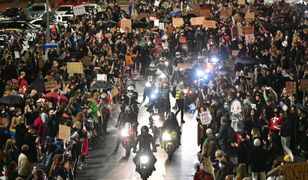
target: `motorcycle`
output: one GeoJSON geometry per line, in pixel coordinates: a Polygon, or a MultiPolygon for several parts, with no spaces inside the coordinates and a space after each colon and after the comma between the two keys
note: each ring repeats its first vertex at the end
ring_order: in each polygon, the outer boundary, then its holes
{"type": "Polygon", "coordinates": [[[162,134],[161,145],[161,147],[165,150],[168,155],[168,160],[171,160],[173,155],[173,154],[177,148],[178,147],[177,138],[178,135],[177,134],[175,131],[170,132],[169,130],[165,130],[162,134]]]}
{"type": "Polygon", "coordinates": [[[121,130],[120,133],[121,139],[121,143],[125,150],[126,150],[126,154],[125,157],[129,158],[131,151],[131,149],[133,146],[134,141],[136,137],[136,128],[132,126],[132,124],[128,122],[126,122],[124,126],[121,130]]]}
{"type": "Polygon", "coordinates": [[[139,162],[138,172],[143,180],[145,180],[149,178],[149,177],[152,173],[154,169],[153,168],[153,164],[152,166],[153,159],[151,159],[151,156],[154,156],[150,154],[152,152],[145,151],[141,151],[139,152],[138,153],[138,157],[137,161],[139,162]]]}

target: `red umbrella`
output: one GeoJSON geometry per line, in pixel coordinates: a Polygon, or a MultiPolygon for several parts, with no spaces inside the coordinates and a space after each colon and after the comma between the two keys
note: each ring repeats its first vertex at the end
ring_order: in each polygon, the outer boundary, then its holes
{"type": "Polygon", "coordinates": [[[59,94],[55,92],[50,92],[46,94],[41,98],[43,98],[49,101],[60,101],[62,103],[68,103],[68,100],[66,96],[62,94],[59,94]]]}

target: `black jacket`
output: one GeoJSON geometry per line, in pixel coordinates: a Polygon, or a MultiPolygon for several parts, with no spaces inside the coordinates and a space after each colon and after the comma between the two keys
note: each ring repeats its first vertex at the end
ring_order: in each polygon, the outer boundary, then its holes
{"type": "Polygon", "coordinates": [[[262,146],[258,146],[260,147],[252,147],[250,151],[249,150],[248,159],[251,167],[251,171],[254,172],[261,172],[266,170],[268,159],[269,161],[269,156],[267,151],[262,148],[262,146]]]}

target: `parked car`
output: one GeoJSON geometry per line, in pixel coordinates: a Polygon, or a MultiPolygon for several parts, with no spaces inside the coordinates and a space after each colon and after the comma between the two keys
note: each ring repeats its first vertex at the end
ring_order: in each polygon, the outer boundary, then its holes
{"type": "Polygon", "coordinates": [[[95,14],[102,11],[101,7],[97,4],[82,4],[84,5],[81,5],[85,7],[85,11],[90,14],[92,13],[95,14]]]}
{"type": "Polygon", "coordinates": [[[16,31],[29,30],[34,31],[36,30],[35,26],[34,26],[31,24],[25,21],[21,21],[17,20],[19,21],[11,20],[4,20],[0,21],[0,30],[3,31],[16,31]]]}
{"type": "Polygon", "coordinates": [[[55,13],[57,14],[55,15],[63,15],[64,14],[68,11],[73,10],[73,5],[63,5],[61,6],[60,6],[56,9],[55,13]]]}
{"type": "MultiPolygon", "coordinates": [[[[33,16],[31,17],[37,18],[42,17],[46,12],[47,14],[47,4],[45,3],[34,3],[32,6],[31,10],[28,12],[33,16]]],[[[51,8],[49,6],[48,11],[51,12],[51,8]]]]}

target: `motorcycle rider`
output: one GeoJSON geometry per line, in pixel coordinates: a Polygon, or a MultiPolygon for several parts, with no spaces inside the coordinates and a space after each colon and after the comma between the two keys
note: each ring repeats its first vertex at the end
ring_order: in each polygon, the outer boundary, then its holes
{"type": "Polygon", "coordinates": [[[121,138],[120,131],[124,126],[127,122],[131,124],[132,127],[131,132],[135,132],[137,135],[137,129],[139,122],[138,124],[137,117],[138,115],[135,113],[133,111],[131,107],[126,107],[125,112],[119,115],[118,121],[116,127],[120,127],[119,130],[119,134],[117,140],[116,147],[115,145],[114,153],[116,153],[118,149],[121,142],[121,138]]]}
{"type": "Polygon", "coordinates": [[[138,103],[138,93],[136,92],[134,87],[132,86],[134,85],[129,85],[126,92],[122,98],[123,99],[123,103],[121,107],[121,111],[124,112],[126,106],[130,106],[132,107],[134,112],[137,113],[138,113],[139,110],[137,105],[138,103]]]}
{"type": "Polygon", "coordinates": [[[167,130],[171,133],[173,131],[175,131],[177,134],[177,140],[176,144],[180,145],[180,141],[181,127],[180,127],[175,115],[173,112],[169,112],[167,116],[167,120],[165,121],[164,122],[162,127],[161,130],[162,133],[166,131],[167,130]]]}
{"type": "Polygon", "coordinates": [[[136,153],[138,143],[139,145],[139,149],[136,155],[133,159],[134,162],[136,166],[136,170],[138,173],[140,169],[139,162],[139,158],[142,152],[144,152],[148,153],[150,161],[151,162],[149,162],[154,171],[156,170],[155,168],[155,164],[157,160],[151,150],[151,144],[152,146],[153,152],[156,152],[156,145],[153,136],[149,134],[149,129],[147,126],[143,126],[141,129],[141,134],[137,136],[136,140],[135,140],[133,148],[133,152],[136,153]]]}

